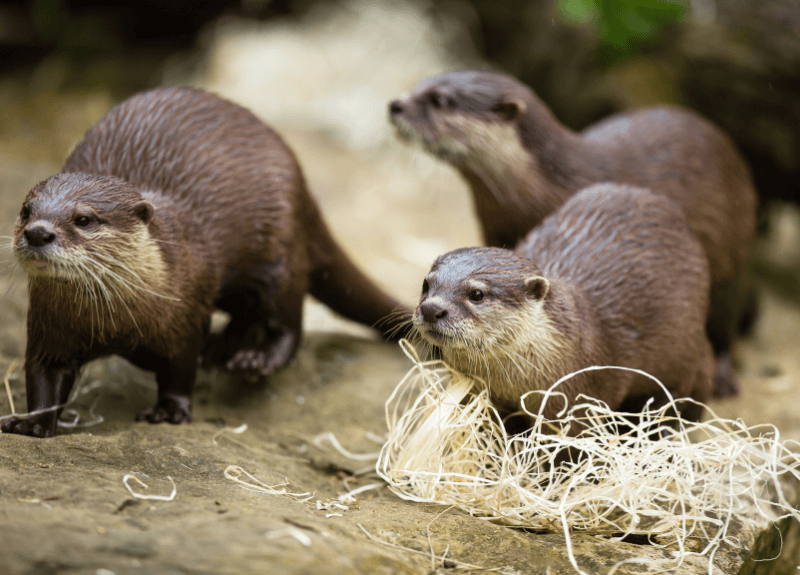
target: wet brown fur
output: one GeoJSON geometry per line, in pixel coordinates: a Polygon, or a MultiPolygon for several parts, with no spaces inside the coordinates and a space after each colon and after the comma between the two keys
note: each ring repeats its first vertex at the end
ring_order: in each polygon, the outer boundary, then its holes
{"type": "MultiPolygon", "coordinates": [[[[657,377],[676,396],[706,401],[712,388],[713,353],[704,328],[708,299],[709,274],[707,259],[679,208],[672,201],[639,188],[605,184],[581,190],[530,234],[512,251],[499,248],[470,248],[453,251],[438,258],[427,278],[413,322],[424,341],[441,348],[445,360],[458,370],[487,380],[494,402],[504,416],[519,409],[521,395],[529,391],[549,388],[558,378],[588,366],[607,365],[637,368],[657,377]],[[485,293],[480,302],[471,302],[469,293],[477,288],[485,293]]],[[[605,401],[611,408],[636,409],[650,396],[663,401],[656,384],[640,375],[619,370],[600,370],[577,375],[560,386],[572,405],[580,393],[605,401]]],[[[551,399],[545,407],[544,416],[553,418],[564,402],[551,399]]],[[[688,417],[699,418],[699,411],[690,407],[688,417]]]]}
{"type": "MultiPolygon", "coordinates": [[[[332,238],[307,187],[294,155],[277,134],[246,109],[214,95],[195,89],[165,88],[137,95],[112,109],[74,149],[61,172],[34,187],[25,200],[14,234],[15,251],[29,274],[28,345],[26,355],[26,382],[29,412],[64,404],[80,367],[88,361],[114,352],[155,373],[159,385],[158,404],[138,416],[153,421],[189,421],[190,398],[199,356],[267,376],[290,360],[299,344],[303,298],[307,291],[348,318],[374,326],[399,306],[360,273],[332,238]],[[211,314],[217,307],[231,313],[231,320],[222,336],[206,340],[211,314]],[[53,232],[53,242],[36,248],[29,241],[53,232]],[[102,268],[76,268],[78,262],[104,263],[102,268]],[[76,217],[89,216],[92,224],[79,229],[76,217]],[[48,261],[51,277],[38,269],[48,261]]],[[[2,431],[41,436],[53,436],[59,408],[26,419],[5,420],[2,431]]],[[[395,326],[389,321],[382,326],[387,335],[395,326]]]]}
{"type": "Polygon", "coordinates": [[[577,133],[565,128],[529,88],[506,74],[467,70],[447,73],[422,81],[410,96],[390,103],[390,116],[402,138],[420,142],[426,149],[457,167],[470,186],[486,245],[513,248],[526,234],[579,190],[594,183],[611,182],[640,186],[673,199],[681,207],[709,258],[712,290],[708,330],[720,359],[722,393],[735,392],[736,383],[729,371],[729,352],[736,335],[739,302],[745,299],[740,281],[755,233],[757,199],[750,171],[732,140],[718,128],[692,111],[670,107],[655,107],[617,114],[577,133]]]}

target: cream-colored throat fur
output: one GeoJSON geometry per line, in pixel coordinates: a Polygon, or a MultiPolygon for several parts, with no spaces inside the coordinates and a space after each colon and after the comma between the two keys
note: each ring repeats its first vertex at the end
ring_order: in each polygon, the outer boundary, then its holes
{"type": "Polygon", "coordinates": [[[516,127],[512,123],[485,122],[470,116],[461,114],[451,114],[440,121],[441,144],[446,146],[450,140],[453,151],[464,165],[482,179],[490,190],[497,198],[516,203],[521,199],[521,194],[525,191],[518,189],[524,182],[531,180],[531,172],[538,172],[538,166],[529,152],[524,148],[516,127]]]}
{"type": "Polygon", "coordinates": [[[154,298],[179,301],[171,292],[168,281],[168,271],[161,252],[144,223],[139,223],[132,232],[122,233],[118,230],[106,227],[85,234],[86,241],[81,245],[63,249],[58,258],[58,274],[47,277],[28,274],[31,287],[45,299],[37,300],[42,304],[52,306],[64,320],[75,325],[89,323],[93,337],[102,340],[115,334],[121,326],[132,324],[135,331],[140,329],[140,319],[149,312],[154,298]]]}
{"type": "Polygon", "coordinates": [[[119,296],[127,300],[147,299],[144,294],[170,299],[167,268],[162,254],[156,242],[151,236],[145,224],[137,224],[134,233],[121,234],[112,229],[104,228],[90,235],[86,250],[94,261],[96,277],[113,286],[119,296]]]}
{"type": "Polygon", "coordinates": [[[455,369],[472,377],[479,377],[489,385],[494,396],[501,400],[515,400],[526,391],[547,389],[560,377],[566,373],[572,358],[569,342],[557,329],[545,310],[543,301],[534,299],[514,309],[497,304],[492,311],[483,310],[474,326],[475,337],[466,349],[444,348],[443,352],[446,362],[455,369]]]}

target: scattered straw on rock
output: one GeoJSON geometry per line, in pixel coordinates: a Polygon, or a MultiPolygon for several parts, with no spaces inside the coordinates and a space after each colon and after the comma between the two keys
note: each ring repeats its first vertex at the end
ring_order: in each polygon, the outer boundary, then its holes
{"type": "Polygon", "coordinates": [[[270,495],[284,495],[299,501],[308,502],[313,496],[314,492],[292,493],[283,487],[289,484],[288,480],[279,484],[270,486],[265,484],[244,469],[237,465],[229,465],[223,473],[226,478],[236,483],[241,487],[247,490],[270,495]]]}
{"type": "Polygon", "coordinates": [[[41,414],[59,410],[63,410],[61,417],[57,422],[57,427],[68,428],[84,428],[98,425],[104,421],[104,416],[95,413],[95,409],[100,401],[100,397],[96,397],[89,408],[89,419],[81,422],[81,413],[69,407],[75,403],[79,397],[104,386],[103,382],[96,380],[89,383],[80,382],[73,389],[67,401],[56,405],[24,413],[16,413],[10,388],[9,379],[16,366],[13,361],[6,374],[4,382],[11,410],[11,414],[0,416],[0,422],[14,418],[28,418],[41,414]],[[73,420],[60,419],[71,416],[73,420]]]}
{"type": "Polygon", "coordinates": [[[10,387],[10,379],[11,375],[14,371],[19,363],[20,363],[18,359],[13,359],[9,365],[4,378],[4,384],[11,413],[14,414],[15,412],[15,407],[12,394],[10,387]]]}
{"type": "Polygon", "coordinates": [[[217,439],[224,434],[229,433],[236,435],[239,435],[245,432],[248,428],[248,424],[243,424],[235,428],[231,427],[225,427],[219,430],[212,436],[211,441],[214,445],[218,445],[217,439]]]}
{"type": "MultiPolygon", "coordinates": [[[[332,432],[324,432],[315,436],[312,441],[314,445],[322,449],[325,441],[329,442],[334,448],[338,452],[346,458],[357,461],[375,461],[379,454],[378,452],[372,453],[359,454],[353,453],[343,447],[336,437],[332,432]]],[[[379,444],[383,445],[383,440],[381,440],[379,444]]]]}
{"type": "Polygon", "coordinates": [[[172,488],[171,493],[168,495],[143,494],[136,491],[129,485],[128,481],[133,480],[145,489],[150,488],[137,476],[140,475],[147,476],[140,473],[128,473],[123,477],[122,481],[131,496],[137,499],[149,500],[170,501],[174,500],[177,494],[177,489],[174,480],[169,476],[166,477],[170,481],[172,488]]]}
{"type": "MultiPolygon", "coordinates": [[[[377,463],[377,471],[395,493],[404,499],[456,506],[475,516],[541,529],[560,528],[566,535],[568,556],[581,574],[572,550],[570,532],[621,536],[645,534],[656,544],[667,546],[675,553],[675,561],[659,568],[677,568],[688,555],[703,555],[711,562],[720,545],[732,537],[731,517],[757,528],[790,515],[800,519],[784,492],[788,480],[800,480],[800,459],[788,447],[797,448],[797,442],[782,442],[774,425],[747,426],[740,420],[719,419],[709,408],[710,420],[698,424],[672,416],[676,407],[674,400],[658,410],[648,405],[636,423],[597,400],[579,395],[576,404],[563,410],[557,420],[545,421],[541,409],[558,391],[558,386],[575,374],[564,377],[542,394],[539,413],[528,413],[534,421],[530,433],[514,436],[507,435],[490,400],[488,386],[452,370],[441,361],[421,362],[408,342],[400,343],[415,365],[393,392],[385,407],[390,434],[377,463]]],[[[614,367],[595,367],[587,369],[625,369],[614,367]]]]}
{"type": "Polygon", "coordinates": [[[318,510],[325,511],[333,511],[333,513],[327,514],[326,518],[342,516],[338,511],[348,511],[357,500],[355,496],[367,491],[374,490],[382,487],[383,483],[376,483],[363,486],[341,495],[335,499],[314,499],[316,492],[293,493],[284,488],[289,482],[288,480],[278,485],[267,485],[239,466],[230,464],[224,471],[224,477],[234,482],[244,489],[262,494],[286,496],[299,502],[312,506],[318,510]]]}
{"type": "Polygon", "coordinates": [[[309,536],[296,527],[291,526],[283,529],[270,531],[265,534],[266,539],[276,539],[287,536],[291,537],[306,547],[312,547],[312,541],[309,536]]]}

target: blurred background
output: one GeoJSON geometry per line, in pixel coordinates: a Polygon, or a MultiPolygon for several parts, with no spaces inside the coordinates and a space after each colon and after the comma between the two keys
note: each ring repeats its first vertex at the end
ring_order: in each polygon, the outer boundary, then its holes
{"type": "MultiPolygon", "coordinates": [[[[676,104],[696,109],[731,134],[751,163],[762,200],[761,230],[754,261],[762,296],[761,313],[754,335],[742,343],[737,358],[746,389],[739,399],[724,403],[724,409],[756,408],[762,419],[782,421],[800,437],[800,411],[784,404],[788,393],[795,397],[800,364],[800,214],[796,202],[800,185],[800,3],[793,0],[401,0],[323,2],[319,0],[149,0],[118,2],[112,7],[86,1],[36,0],[0,4],[0,226],[9,234],[23,197],[33,184],[55,172],[83,133],[113,105],[138,91],[162,85],[196,85],[217,92],[245,105],[276,128],[295,150],[327,220],[352,257],[390,293],[412,305],[433,258],[451,249],[480,243],[467,188],[453,169],[397,141],[387,121],[386,104],[428,75],[463,67],[495,68],[517,76],[535,90],[567,126],[577,130],[615,111],[657,104],[676,104]]],[[[4,295],[0,312],[0,355],[19,358],[24,350],[25,283],[16,271],[0,279],[4,295]]],[[[314,302],[307,306],[306,328],[315,330],[344,329],[364,335],[366,331],[344,324],[314,302]]]]}
{"type": "MultiPolygon", "coordinates": [[[[328,124],[341,123],[351,144],[373,117],[352,126],[340,113],[368,106],[369,96],[384,96],[433,70],[468,64],[497,67],[530,84],[568,126],[578,129],[610,113],[632,107],[670,102],[695,108],[731,133],[754,167],[761,191],[768,198],[792,199],[797,194],[800,163],[800,5],[796,0],[501,0],[362,1],[334,2],[315,0],[191,0],[120,2],[111,7],[83,1],[33,0],[28,2],[0,3],[0,72],[3,76],[3,134],[22,129],[20,135],[30,146],[37,136],[21,127],[26,117],[40,115],[48,137],[53,138],[51,117],[68,114],[72,120],[60,119],[59,137],[84,121],[90,123],[110,104],[142,89],[168,83],[207,83],[236,95],[273,84],[260,111],[295,116],[328,114],[328,124]],[[339,99],[320,109],[329,83],[338,82],[339,99]],[[47,106],[54,97],[65,104],[47,106]]],[[[69,144],[63,149],[53,145],[53,158],[59,161],[69,144]]]]}

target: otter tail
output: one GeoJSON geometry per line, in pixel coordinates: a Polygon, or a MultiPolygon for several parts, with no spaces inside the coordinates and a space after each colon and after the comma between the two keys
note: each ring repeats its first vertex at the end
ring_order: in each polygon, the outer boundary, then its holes
{"type": "Polygon", "coordinates": [[[307,220],[310,248],[311,263],[310,284],[309,291],[316,298],[336,312],[347,318],[378,330],[386,340],[396,340],[406,336],[410,331],[411,310],[386,294],[361,272],[342,249],[332,236],[319,211],[314,205],[307,220]]]}

